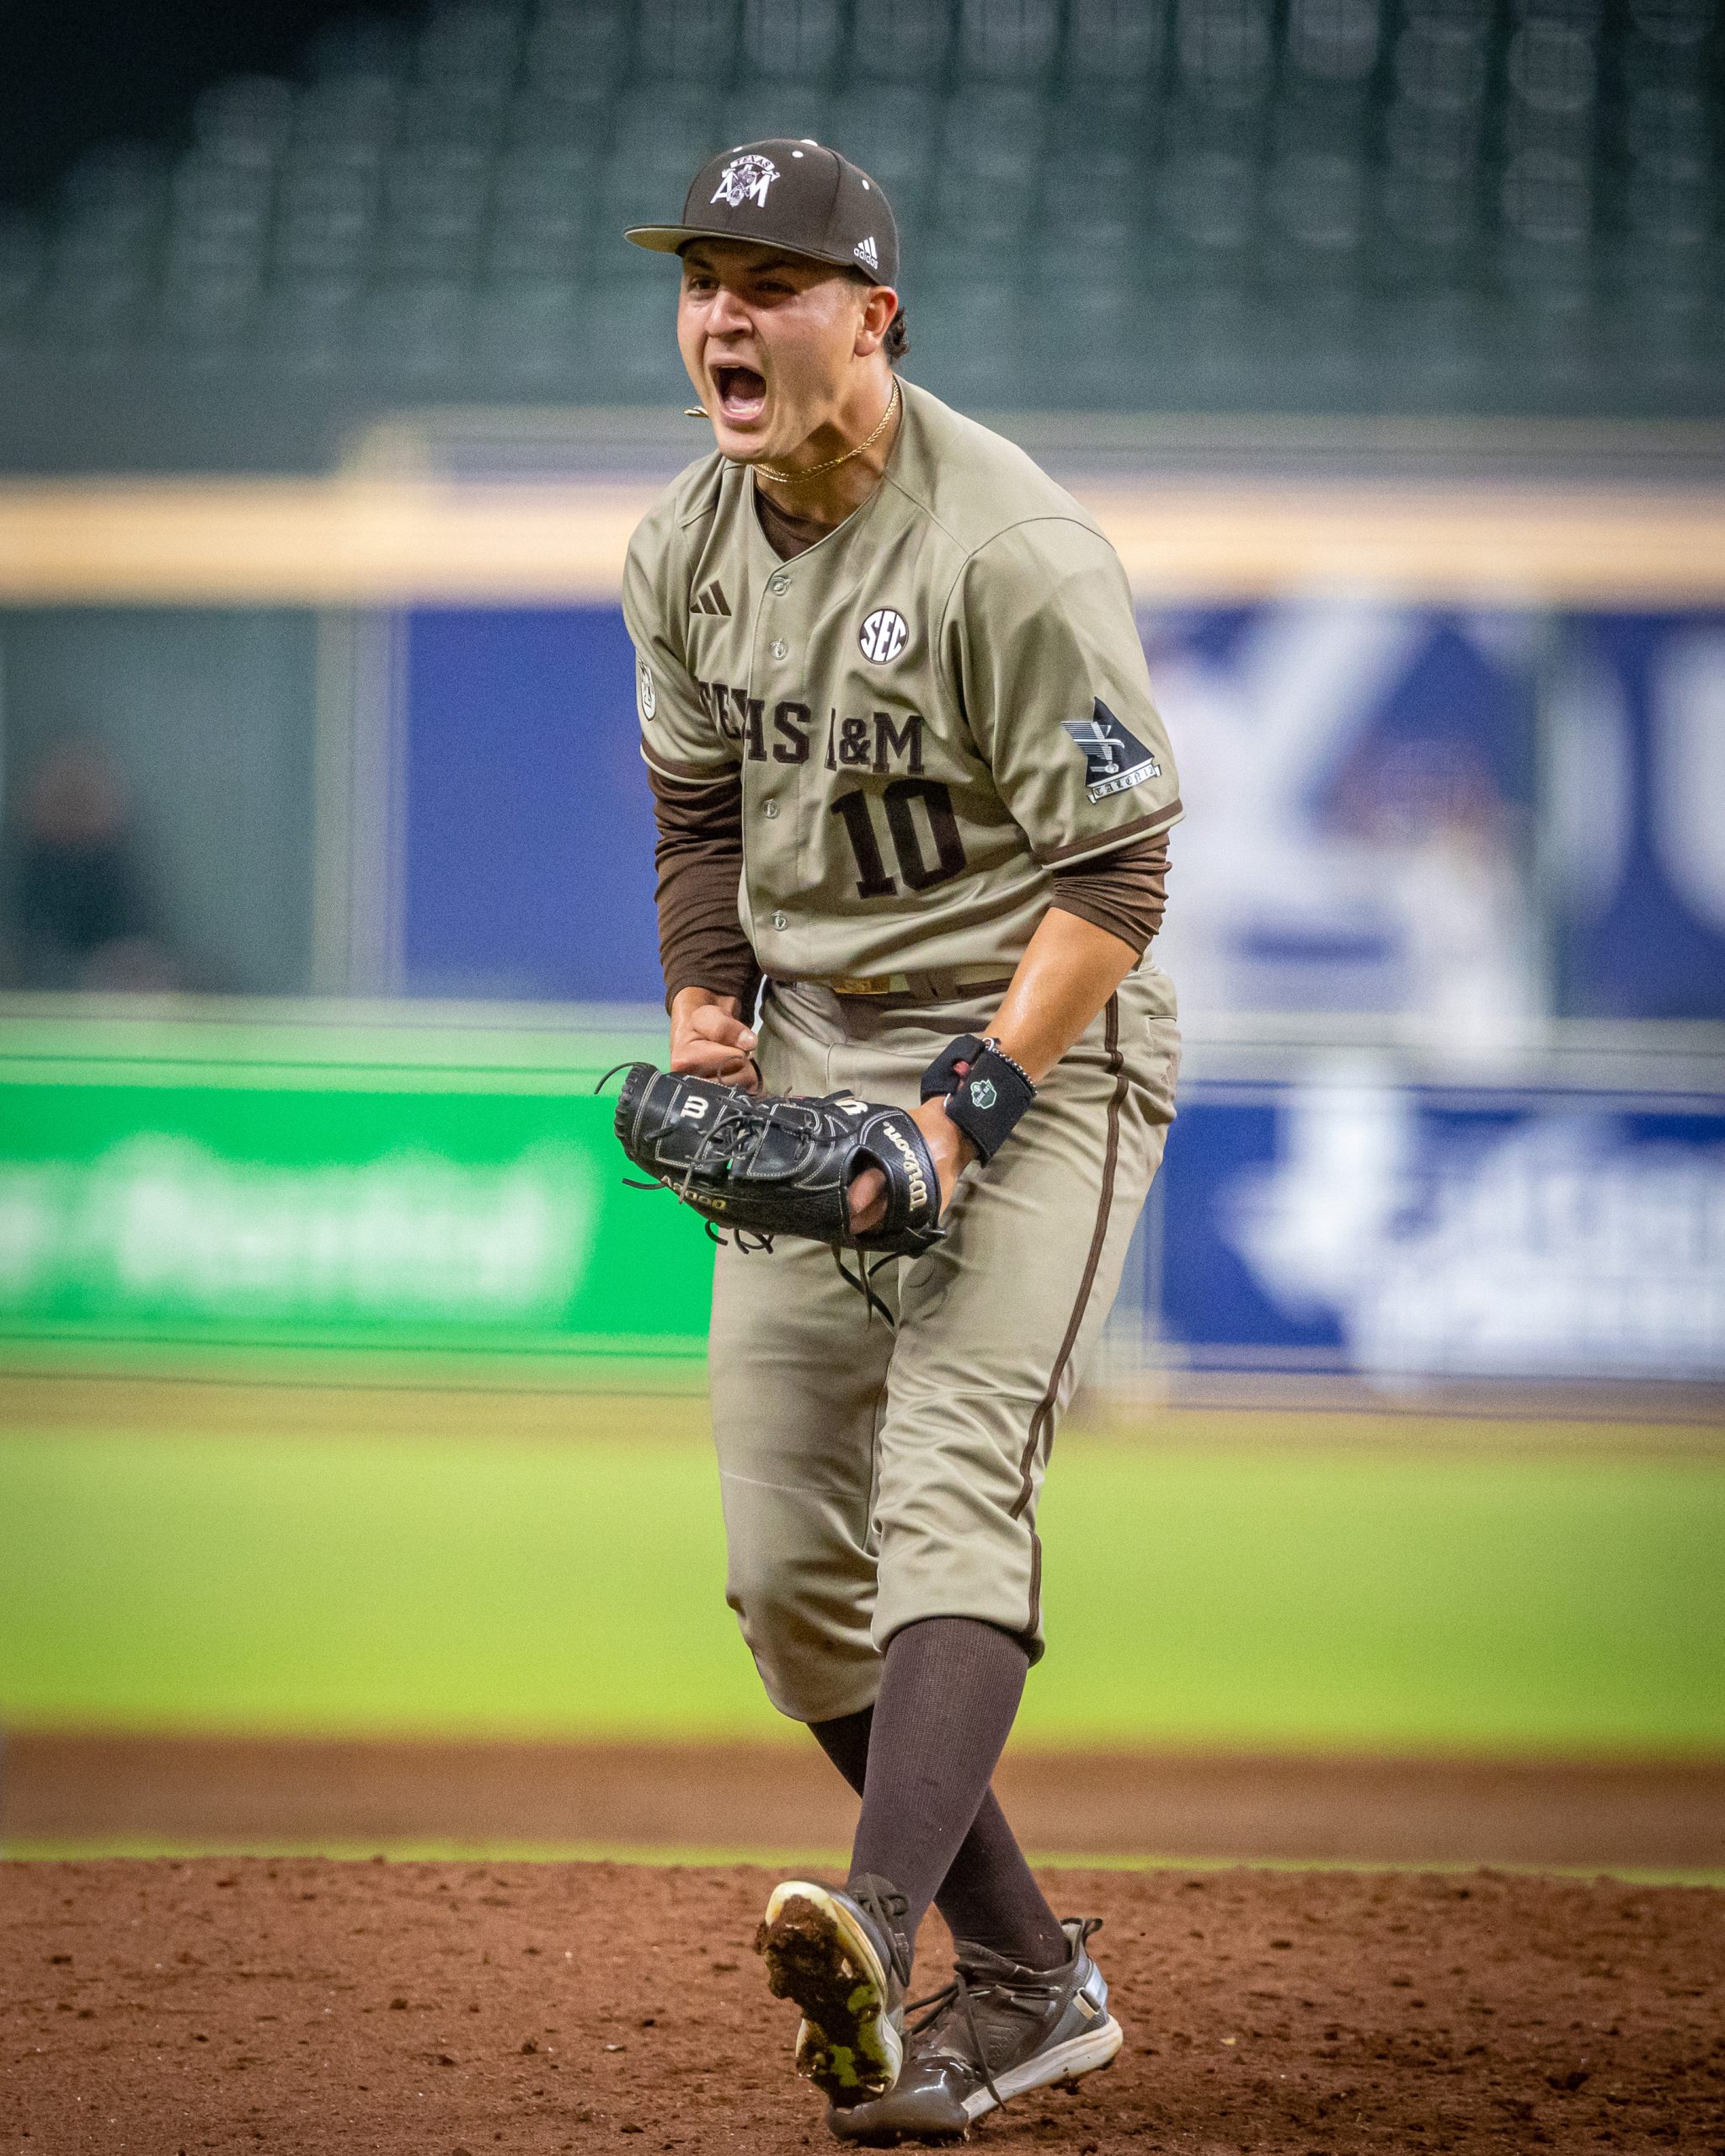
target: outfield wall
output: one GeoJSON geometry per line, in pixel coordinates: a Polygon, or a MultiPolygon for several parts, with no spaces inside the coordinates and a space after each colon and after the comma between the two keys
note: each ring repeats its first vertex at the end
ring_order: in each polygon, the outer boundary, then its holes
{"type": "MultiPolygon", "coordinates": [[[[503,1358],[563,1378],[641,1362],[698,1383],[712,1252],[668,1198],[626,1190],[595,1081],[609,1062],[661,1053],[649,820],[617,583],[628,531],[697,435],[638,414],[408,414],[328,480],[67,482],[0,488],[0,647],[8,799],[73,721],[108,756],[165,890],[162,934],[188,986],[309,985],[339,1001],[0,1001],[0,1358],[93,1358],[195,1350],[503,1358]]],[[[1103,1363],[1119,1377],[1173,1369],[1367,1379],[1725,1384],[1725,562],[1717,441],[1656,430],[1353,429],[1328,444],[1262,432],[1227,446],[1126,420],[1025,434],[1120,547],[1188,802],[1159,958],[1178,984],[1188,1043],[1179,1125],[1134,1251],[1103,1363]]]]}
{"type": "MultiPolygon", "coordinates": [[[[704,1348],[713,1251],[702,1224],[665,1194],[628,1187],[601,1085],[611,1065],[664,1055],[662,1021],[650,1007],[198,1004],[19,997],[0,1004],[0,1357],[80,1360],[190,1350],[523,1359],[571,1382],[638,1363],[695,1376],[704,1348]]],[[[1404,1030],[1308,1027],[1303,1036],[1242,1026],[1191,1040],[1179,1120],[1130,1257],[1103,1361],[1114,1380],[1162,1369],[1337,1374],[1368,1380],[1725,1381],[1725,1059],[1716,1030],[1545,1027],[1486,1058],[1404,1030]]]]}
{"type": "MultiPolygon", "coordinates": [[[[1434,1013],[1473,1032],[1541,1017],[1725,1020],[1725,547],[1717,436],[1656,430],[1261,427],[1227,441],[1169,422],[1008,423],[1092,510],[1122,552],[1188,803],[1162,955],[1189,1012],[1434,1013]]],[[[5,788],[16,808],[56,748],[87,739],[131,803],[132,848],[158,890],[153,934],[177,981],[210,990],[587,1001],[654,998],[650,808],[637,760],[632,659],[616,598],[628,534],[664,480],[698,447],[698,431],[669,415],[459,412],[404,414],[329,479],[84,481],[0,487],[0,636],[5,788]]],[[[14,978],[40,985],[85,976],[25,969],[14,978]]]]}

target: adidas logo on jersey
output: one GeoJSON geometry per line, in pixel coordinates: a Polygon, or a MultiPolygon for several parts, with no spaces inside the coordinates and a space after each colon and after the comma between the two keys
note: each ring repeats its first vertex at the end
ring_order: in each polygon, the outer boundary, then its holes
{"type": "Polygon", "coordinates": [[[870,234],[857,243],[853,248],[854,258],[861,264],[870,270],[879,270],[879,259],[875,240],[870,234]]]}
{"type": "Polygon", "coordinates": [[[732,611],[719,583],[715,579],[701,591],[692,602],[691,610],[692,613],[729,618],[732,611]]]}

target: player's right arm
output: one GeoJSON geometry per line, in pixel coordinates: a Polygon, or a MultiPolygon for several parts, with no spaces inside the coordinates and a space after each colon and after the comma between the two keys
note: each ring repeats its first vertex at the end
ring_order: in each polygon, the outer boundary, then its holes
{"type": "Polygon", "coordinates": [[[733,745],[722,736],[688,665],[680,632],[687,616],[687,592],[676,593],[676,526],[660,507],[636,531],[624,569],[624,614],[635,650],[638,715],[654,800],[660,958],[670,1023],[670,1068],[751,1087],[759,1083],[752,1056],[756,1036],[745,1021],[760,979],[754,953],[741,927],[737,905],[743,864],[740,766],[733,745]]]}
{"type": "Polygon", "coordinates": [[[759,1078],[751,1057],[756,1041],[743,1015],[752,1008],[759,976],[753,951],[744,937],[738,915],[737,893],[742,867],[740,785],[736,778],[691,787],[663,780],[649,766],[658,831],[655,855],[660,952],[670,1024],[670,1068],[755,1089],[759,1078]]]}

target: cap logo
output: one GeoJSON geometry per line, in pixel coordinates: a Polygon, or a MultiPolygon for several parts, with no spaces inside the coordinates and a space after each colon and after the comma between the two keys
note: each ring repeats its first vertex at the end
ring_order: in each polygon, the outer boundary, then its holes
{"type": "Polygon", "coordinates": [[[713,204],[722,200],[733,208],[739,208],[750,200],[764,209],[771,184],[781,177],[777,167],[766,156],[752,153],[733,159],[724,168],[718,187],[710,199],[713,204]]]}
{"type": "Polygon", "coordinates": [[[873,235],[868,235],[857,243],[853,249],[854,257],[868,269],[879,270],[879,261],[876,243],[873,235]]]}

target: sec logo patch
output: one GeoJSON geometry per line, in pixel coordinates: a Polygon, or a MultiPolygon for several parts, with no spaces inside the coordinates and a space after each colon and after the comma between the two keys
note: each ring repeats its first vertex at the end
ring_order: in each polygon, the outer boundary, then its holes
{"type": "Polygon", "coordinates": [[[644,718],[649,722],[654,718],[656,708],[656,696],[654,681],[649,669],[644,662],[638,665],[638,693],[640,709],[644,718]]]}
{"type": "Polygon", "coordinates": [[[908,638],[908,626],[902,616],[892,609],[882,609],[871,613],[862,624],[858,640],[864,657],[877,664],[890,662],[900,654],[908,638]]]}

